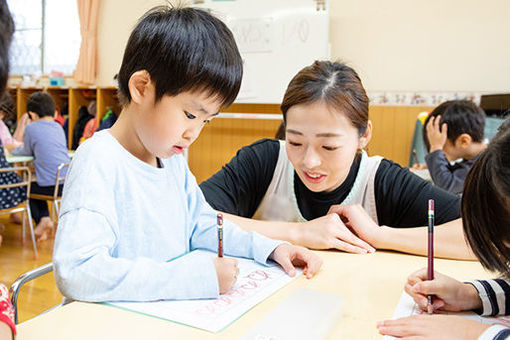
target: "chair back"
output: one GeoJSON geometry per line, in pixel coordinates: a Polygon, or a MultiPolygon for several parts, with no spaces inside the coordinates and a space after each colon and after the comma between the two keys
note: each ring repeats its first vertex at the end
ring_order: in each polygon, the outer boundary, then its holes
{"type": "MultiPolygon", "coordinates": [[[[57,200],[59,197],[58,193],[59,189],[60,182],[65,180],[66,176],[61,174],[63,173],[63,170],[64,168],[68,168],[70,165],[70,163],[63,163],[58,166],[57,171],[55,187],[53,198],[55,200],[57,200]]],[[[67,171],[66,174],[67,176],[67,171]]]]}

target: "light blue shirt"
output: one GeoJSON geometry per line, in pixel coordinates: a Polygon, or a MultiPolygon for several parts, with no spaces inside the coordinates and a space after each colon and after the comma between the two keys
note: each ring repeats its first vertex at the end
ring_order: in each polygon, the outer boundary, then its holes
{"type": "MultiPolygon", "coordinates": [[[[87,301],[149,301],[161,299],[193,299],[218,297],[219,291],[216,270],[210,257],[189,258],[183,257],[170,262],[166,262],[198,248],[216,251],[218,246],[216,220],[216,213],[206,202],[184,158],[180,155],[161,160],[164,168],[156,168],[136,158],[121,146],[108,129],[97,133],[79,147],[74,156],[66,181],[53,258],[56,282],[63,295],[72,299],[87,301]]],[[[238,257],[253,258],[260,263],[265,264],[269,255],[282,242],[269,239],[254,232],[246,232],[226,220],[224,226],[224,254],[238,257]]]]}

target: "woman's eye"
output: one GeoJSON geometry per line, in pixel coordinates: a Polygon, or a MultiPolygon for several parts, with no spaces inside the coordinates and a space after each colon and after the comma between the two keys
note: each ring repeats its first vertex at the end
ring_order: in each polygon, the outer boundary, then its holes
{"type": "Polygon", "coordinates": [[[323,146],[324,149],[328,151],[333,151],[337,149],[338,149],[338,147],[332,146],[323,146]]]}
{"type": "Polygon", "coordinates": [[[290,141],[288,143],[293,146],[300,146],[303,144],[299,143],[290,141]]]}
{"type": "Polygon", "coordinates": [[[185,111],[186,112],[184,112],[187,118],[190,119],[195,119],[196,117],[196,116],[190,113],[185,111]]]}

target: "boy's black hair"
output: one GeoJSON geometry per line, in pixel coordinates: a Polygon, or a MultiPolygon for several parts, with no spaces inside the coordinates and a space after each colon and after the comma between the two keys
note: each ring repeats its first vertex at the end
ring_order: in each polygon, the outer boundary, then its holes
{"type": "Polygon", "coordinates": [[[492,271],[497,271],[506,277],[510,278],[510,154],[510,121],[508,118],[502,128],[476,161],[466,177],[462,199],[462,221],[466,238],[474,253],[484,267],[492,271]]]}
{"type": "Polygon", "coordinates": [[[4,92],[8,77],[9,69],[9,49],[12,38],[15,28],[14,23],[7,5],[6,0],[0,0],[0,93],[4,92]]]}
{"type": "Polygon", "coordinates": [[[27,112],[33,112],[37,114],[41,118],[45,116],[49,116],[53,117],[55,113],[56,107],[55,101],[53,99],[48,93],[38,91],[32,94],[31,94],[27,102],[27,112]]]}
{"type": "Polygon", "coordinates": [[[423,128],[423,138],[426,149],[430,151],[430,145],[427,134],[426,127],[431,117],[441,116],[440,127],[443,123],[447,123],[447,137],[453,144],[459,136],[465,133],[471,136],[472,140],[475,142],[482,142],[484,137],[485,119],[485,112],[477,105],[474,102],[466,100],[451,100],[443,103],[436,107],[430,114],[425,121],[423,128]]]}
{"type": "Polygon", "coordinates": [[[121,67],[118,76],[119,96],[122,104],[127,105],[131,100],[128,84],[131,75],[140,70],[146,70],[155,84],[156,92],[156,103],[164,95],[174,96],[185,91],[205,91],[211,96],[217,96],[221,101],[223,106],[228,106],[233,102],[239,91],[242,75],[242,60],[231,32],[224,23],[204,10],[193,8],[174,8],[167,6],[158,6],[147,12],[139,21],[128,40],[121,67]]]}

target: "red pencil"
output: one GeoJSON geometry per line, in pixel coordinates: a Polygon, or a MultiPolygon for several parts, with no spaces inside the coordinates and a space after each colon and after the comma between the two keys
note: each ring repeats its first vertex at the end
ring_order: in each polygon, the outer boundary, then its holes
{"type": "MultiPolygon", "coordinates": [[[[428,202],[428,261],[427,280],[434,280],[434,266],[433,262],[434,254],[434,248],[433,244],[434,240],[434,200],[430,199],[428,202]]],[[[428,301],[427,312],[431,315],[433,312],[432,301],[433,295],[427,295],[428,301]]]]}
{"type": "Polygon", "coordinates": [[[223,257],[223,217],[221,213],[218,213],[217,215],[217,219],[218,237],[218,257],[223,257]]]}

